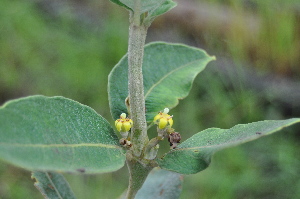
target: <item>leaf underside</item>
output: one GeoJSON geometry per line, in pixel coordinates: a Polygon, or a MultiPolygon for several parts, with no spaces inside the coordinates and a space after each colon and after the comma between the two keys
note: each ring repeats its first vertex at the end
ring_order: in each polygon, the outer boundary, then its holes
{"type": "Polygon", "coordinates": [[[243,143],[248,142],[273,133],[279,131],[284,128],[294,124],[300,122],[300,118],[292,118],[294,119],[280,120],[270,120],[262,121],[246,124],[240,124],[233,127],[229,129],[212,128],[204,130],[196,134],[180,144],[177,148],[165,154],[163,158],[156,160],[161,168],[164,169],[177,172],[183,174],[193,174],[201,171],[207,168],[210,164],[212,155],[216,152],[222,149],[235,146],[243,143]]]}
{"type": "MultiPolygon", "coordinates": [[[[146,45],[145,48],[143,62],[144,88],[146,111],[146,116],[147,122],[151,122],[157,113],[167,107],[170,109],[174,107],[178,104],[178,100],[187,96],[192,86],[193,81],[199,72],[200,73],[210,61],[214,60],[216,58],[210,56],[203,50],[179,44],[169,44],[160,42],[156,42],[146,45]]],[[[127,55],[125,55],[118,64],[114,67],[109,76],[108,90],[111,112],[114,119],[118,119],[121,113],[127,113],[127,109],[124,102],[128,95],[128,74],[128,62],[127,55]]]]}
{"type": "Polygon", "coordinates": [[[118,143],[118,139],[109,123],[89,107],[69,99],[61,97],[33,96],[10,101],[0,108],[0,158],[10,163],[30,170],[51,171],[71,172],[82,173],[96,173],[109,172],[117,170],[123,166],[125,161],[124,152],[118,143]]]}
{"type": "Polygon", "coordinates": [[[159,199],[178,199],[182,190],[183,175],[173,172],[156,168],[154,168],[148,176],[145,182],[142,187],[137,193],[135,199],[154,199],[152,198],[159,199]]]}
{"type": "Polygon", "coordinates": [[[35,184],[34,185],[42,194],[45,198],[54,199],[74,199],[76,198],[68,183],[65,179],[62,174],[60,174],[53,172],[46,172],[34,171],[36,172],[32,172],[32,174],[31,178],[36,180],[35,184]]]}

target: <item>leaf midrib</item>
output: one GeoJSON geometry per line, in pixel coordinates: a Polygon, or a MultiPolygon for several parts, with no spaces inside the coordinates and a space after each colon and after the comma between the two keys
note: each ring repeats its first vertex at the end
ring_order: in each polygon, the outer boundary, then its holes
{"type": "Polygon", "coordinates": [[[90,143],[71,144],[29,144],[11,143],[0,143],[0,146],[8,146],[25,147],[29,147],[36,148],[34,147],[41,148],[48,148],[57,147],[55,148],[62,147],[68,147],[72,148],[81,147],[95,147],[108,148],[123,149],[120,146],[114,145],[105,144],[97,143],[94,144],[90,143]]]}
{"type": "Polygon", "coordinates": [[[50,176],[49,177],[49,173],[47,172],[45,172],[47,178],[51,184],[52,186],[55,190],[55,192],[56,192],[58,197],[62,199],[64,198],[62,197],[60,192],[59,191],[57,187],[54,183],[50,176]]]}
{"type": "Polygon", "coordinates": [[[158,80],[157,83],[153,84],[153,86],[151,86],[145,95],[145,99],[147,99],[148,96],[155,87],[157,86],[165,79],[173,73],[185,67],[186,67],[191,64],[195,62],[197,62],[201,59],[197,59],[197,60],[190,62],[172,70],[161,78],[161,79],[158,80]]]}
{"type": "MultiPolygon", "coordinates": [[[[228,145],[233,147],[235,145],[233,144],[238,144],[240,140],[235,140],[233,141],[232,141],[224,143],[217,144],[206,146],[197,146],[193,147],[179,148],[176,149],[167,153],[167,154],[178,151],[193,150],[198,149],[215,148],[222,146],[228,146],[228,145]]],[[[259,135],[255,135],[247,137],[248,138],[243,139],[244,143],[247,142],[252,141],[250,140],[255,140],[256,137],[260,137],[268,135],[266,134],[263,134],[259,135]]]]}
{"type": "MultiPolygon", "coordinates": [[[[218,147],[222,145],[229,145],[233,147],[235,143],[236,144],[239,144],[241,140],[244,141],[241,143],[244,143],[255,140],[257,137],[261,137],[266,136],[270,134],[281,130],[299,122],[300,122],[300,119],[298,118],[291,118],[284,121],[286,121],[295,120],[290,122],[266,132],[261,132],[261,134],[257,135],[251,135],[244,138],[243,139],[235,140],[224,143],[217,144],[206,146],[200,146],[181,148],[177,148],[167,153],[168,154],[172,153],[172,152],[188,150],[202,149],[209,148],[218,147]]],[[[222,130],[226,131],[231,130],[235,127],[241,125],[248,125],[246,124],[239,124],[229,129],[211,128],[205,130],[209,130],[212,129],[222,130]]],[[[268,120],[271,121],[277,121],[275,120],[268,120]]],[[[193,137],[192,135],[191,139],[193,137]]],[[[253,122],[256,123],[258,122],[253,122]]],[[[266,121],[268,121],[267,119],[266,121]]],[[[200,131],[199,133],[201,133],[200,131]]]]}

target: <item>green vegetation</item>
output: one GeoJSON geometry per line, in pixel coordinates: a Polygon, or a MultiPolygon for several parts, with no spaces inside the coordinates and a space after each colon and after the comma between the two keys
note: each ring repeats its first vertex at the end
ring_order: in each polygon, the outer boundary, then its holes
{"type": "MultiPolygon", "coordinates": [[[[126,52],[127,46],[128,18],[127,13],[106,1],[91,1],[89,6],[106,7],[100,11],[101,20],[81,20],[71,8],[74,4],[57,14],[46,12],[40,4],[24,1],[15,1],[3,0],[0,10],[0,98],[3,102],[10,99],[35,94],[40,94],[48,96],[61,95],[75,100],[92,107],[105,118],[111,118],[108,106],[107,85],[107,76],[111,69],[126,52]]],[[[300,149],[299,144],[299,136],[290,132],[296,132],[299,125],[293,128],[253,142],[219,152],[215,155],[209,168],[198,174],[185,177],[181,198],[294,198],[300,195],[300,160],[297,153],[300,149]]],[[[299,13],[293,10],[298,1],[251,1],[254,5],[252,9],[235,1],[227,1],[207,0],[215,5],[225,4],[237,14],[242,16],[246,12],[258,16],[262,23],[256,37],[242,29],[244,18],[236,19],[236,23],[223,33],[219,32],[212,33],[213,27],[203,31],[204,41],[212,53],[219,49],[219,54],[225,54],[237,64],[246,62],[265,73],[275,72],[280,75],[288,75],[299,79],[299,51],[300,47],[299,28],[299,13]]],[[[281,119],[285,118],[282,108],[278,108],[276,102],[269,102],[254,90],[250,90],[235,75],[228,80],[219,73],[209,69],[197,77],[189,96],[180,103],[172,112],[177,118],[176,128],[185,140],[200,130],[211,127],[229,128],[239,123],[247,123],[267,119],[281,119]],[[179,114],[184,112],[189,114],[179,114]]],[[[65,175],[78,198],[116,198],[126,189],[128,176],[126,167],[114,173],[95,175],[65,175]]],[[[8,199],[29,198],[42,198],[30,179],[30,172],[0,162],[0,198],[8,199]]],[[[170,146],[164,142],[161,147],[166,149],[170,146]]],[[[300,117],[297,112],[289,117],[300,117]]]]}

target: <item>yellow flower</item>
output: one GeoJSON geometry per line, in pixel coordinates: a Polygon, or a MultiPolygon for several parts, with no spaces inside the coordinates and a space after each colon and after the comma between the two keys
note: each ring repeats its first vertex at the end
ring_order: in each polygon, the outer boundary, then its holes
{"type": "Polygon", "coordinates": [[[133,124],[133,121],[131,119],[127,118],[126,119],[126,115],[127,114],[123,113],[120,115],[120,119],[118,119],[115,121],[115,125],[118,131],[121,132],[128,132],[131,128],[133,124]]]}
{"type": "Polygon", "coordinates": [[[153,122],[156,124],[157,124],[160,129],[163,129],[167,127],[171,127],[173,124],[173,120],[172,118],[173,116],[168,115],[169,109],[167,108],[165,108],[163,112],[159,112],[154,118],[153,122]]]}

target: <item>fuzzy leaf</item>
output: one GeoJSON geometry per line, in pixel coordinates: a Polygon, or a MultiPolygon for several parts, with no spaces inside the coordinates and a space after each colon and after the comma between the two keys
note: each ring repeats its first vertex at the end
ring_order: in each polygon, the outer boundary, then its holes
{"type": "Polygon", "coordinates": [[[148,176],[142,187],[138,192],[135,198],[136,199],[154,199],[152,198],[159,199],[178,199],[182,190],[182,187],[183,175],[173,172],[156,168],[151,171],[151,172],[148,176]]]}
{"type": "MultiPolygon", "coordinates": [[[[170,109],[174,107],[178,104],[178,100],[187,96],[192,86],[193,81],[199,72],[200,73],[210,61],[214,60],[216,58],[210,56],[203,50],[179,44],[171,44],[159,42],[157,42],[146,45],[144,53],[143,64],[144,86],[144,92],[146,104],[146,116],[148,122],[152,121],[155,115],[160,111],[167,107],[170,109]]],[[[124,102],[128,94],[128,87],[127,83],[128,77],[128,59],[126,54],[118,64],[114,67],[109,76],[108,89],[111,113],[114,119],[118,119],[121,113],[127,113],[127,109],[124,102]]]]}
{"type": "Polygon", "coordinates": [[[36,180],[35,184],[34,185],[42,194],[46,199],[74,199],[76,198],[68,183],[65,179],[62,174],[60,174],[53,172],[46,172],[34,171],[36,172],[32,172],[32,174],[31,178],[36,180]]]}
{"type": "Polygon", "coordinates": [[[279,131],[284,128],[294,124],[300,122],[300,118],[293,118],[295,119],[262,121],[246,124],[240,124],[228,129],[210,128],[202,131],[196,134],[180,144],[177,148],[165,154],[163,158],[157,160],[160,167],[164,169],[177,172],[183,174],[193,174],[201,171],[207,168],[210,164],[212,155],[216,152],[222,149],[235,146],[243,143],[248,142],[273,133],[279,131]]]}
{"type": "Polygon", "coordinates": [[[0,109],[0,158],[17,166],[31,170],[88,173],[94,173],[109,172],[117,170],[124,165],[125,158],[123,150],[118,143],[118,139],[109,123],[102,117],[89,107],[69,99],[61,97],[32,96],[11,101],[3,105],[0,109]]]}
{"type": "Polygon", "coordinates": [[[177,3],[176,3],[171,0],[168,0],[166,1],[160,6],[152,11],[149,12],[148,18],[152,20],[156,17],[163,14],[167,12],[175,7],[176,7],[177,3]]]}

